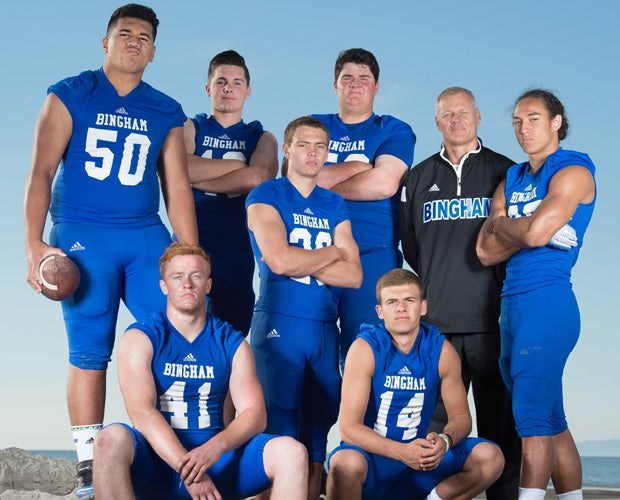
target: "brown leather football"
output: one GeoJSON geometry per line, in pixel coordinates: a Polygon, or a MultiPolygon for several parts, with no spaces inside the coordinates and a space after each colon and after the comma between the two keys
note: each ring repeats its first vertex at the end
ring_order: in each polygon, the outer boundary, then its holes
{"type": "Polygon", "coordinates": [[[39,272],[42,283],[41,288],[41,293],[46,297],[52,300],[57,301],[63,300],[73,294],[79,285],[80,279],[80,274],[79,270],[73,261],[69,257],[53,254],[45,257],[41,262],[39,266],[39,272]]]}

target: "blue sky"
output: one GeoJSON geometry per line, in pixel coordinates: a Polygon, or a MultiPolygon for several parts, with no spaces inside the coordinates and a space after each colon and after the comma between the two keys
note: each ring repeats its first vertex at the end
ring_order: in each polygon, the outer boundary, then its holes
{"type": "MultiPolygon", "coordinates": [[[[148,1],[160,18],[156,57],[145,73],[145,80],[180,101],[189,116],[210,109],[204,87],[208,62],[215,53],[232,48],[244,55],[251,70],[253,93],[243,112],[245,119],[258,119],[280,139],[288,121],[302,114],[336,112],[336,100],[333,88],[333,65],[339,50],[359,46],[375,52],[381,66],[381,88],[375,102],[376,113],[392,114],[410,123],[417,135],[414,164],[437,151],[442,139],[434,124],[434,99],[443,88],[454,85],[469,87],[475,94],[483,116],[479,132],[486,145],[518,161],[525,159],[512,133],[510,107],[517,95],[536,85],[555,90],[566,107],[571,129],[563,147],[588,152],[597,166],[598,203],[573,279],[582,314],[582,336],[567,365],[564,381],[567,415],[576,440],[618,438],[620,341],[616,318],[620,272],[612,259],[620,243],[613,191],[620,183],[619,169],[612,154],[618,138],[614,124],[620,114],[618,65],[620,4],[614,0],[587,2],[570,0],[474,1],[419,2],[410,0],[339,2],[320,0],[310,2],[213,2],[209,0],[148,1]]],[[[3,322],[0,344],[0,448],[15,446],[31,449],[65,449],[72,447],[65,402],[66,342],[60,306],[34,294],[25,282],[26,268],[23,240],[22,206],[24,183],[30,166],[33,126],[50,84],[86,69],[97,69],[102,63],[101,41],[110,15],[120,2],[30,1],[5,4],[0,21],[0,65],[3,69],[0,136],[4,179],[0,186],[7,279],[0,292],[3,322]]],[[[109,377],[107,422],[126,419],[112,363],[109,377]]],[[[132,320],[126,311],[119,318],[118,333],[132,320]]]]}

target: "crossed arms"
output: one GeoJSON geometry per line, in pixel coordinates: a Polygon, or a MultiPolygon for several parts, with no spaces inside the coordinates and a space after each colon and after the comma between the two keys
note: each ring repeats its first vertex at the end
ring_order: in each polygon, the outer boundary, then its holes
{"type": "Polygon", "coordinates": [[[261,203],[254,203],[248,207],[248,227],[254,234],[257,243],[262,253],[262,258],[273,272],[277,274],[294,277],[312,276],[330,285],[341,287],[357,288],[361,285],[362,273],[358,249],[352,235],[350,221],[343,221],[334,228],[332,245],[315,249],[306,249],[295,246],[289,244],[285,225],[276,209],[269,205],[261,203]]]}
{"type": "Polygon", "coordinates": [[[562,169],[552,177],[547,194],[532,214],[527,217],[509,218],[507,214],[505,191],[505,181],[501,182],[495,191],[491,204],[491,213],[484,223],[478,236],[476,248],[477,254],[483,265],[493,265],[507,260],[522,248],[533,248],[547,245],[559,230],[569,223],[579,204],[589,203],[594,199],[595,191],[594,180],[589,170],[582,166],[572,165],[562,169]]]}

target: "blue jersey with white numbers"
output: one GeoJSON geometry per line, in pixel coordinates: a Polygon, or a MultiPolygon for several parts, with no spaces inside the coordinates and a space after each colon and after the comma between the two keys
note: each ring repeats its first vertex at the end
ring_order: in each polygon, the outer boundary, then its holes
{"type": "Polygon", "coordinates": [[[383,325],[371,325],[366,323],[361,325],[358,338],[364,339],[372,348],[375,360],[375,367],[371,385],[370,399],[364,421],[366,425],[382,436],[395,441],[408,442],[418,438],[425,438],[435,407],[440,388],[440,380],[438,368],[444,337],[435,326],[422,323],[413,347],[409,353],[405,354],[400,351],[383,325]]]}
{"type": "Polygon", "coordinates": [[[49,88],[47,93],[53,93],[63,102],[72,117],[73,133],[62,158],[58,175],[54,186],[50,212],[53,222],[93,223],[129,227],[141,227],[161,222],[158,215],[160,191],[156,167],[161,148],[171,129],[182,126],[186,118],[179,103],[142,81],[126,96],[119,96],[101,68],[62,80],[49,88]]]}
{"type": "MultiPolygon", "coordinates": [[[[521,293],[545,286],[560,284],[570,286],[571,270],[577,260],[586,229],[592,217],[596,197],[590,204],[579,204],[568,224],[577,232],[578,245],[568,251],[555,249],[545,246],[521,249],[508,260],[506,267],[506,277],[502,294],[507,295],[521,293]]],[[[505,189],[507,213],[512,218],[531,215],[546,196],[553,176],[562,169],[572,165],[582,166],[589,170],[594,178],[595,167],[587,154],[560,148],[548,157],[544,163],[535,173],[529,173],[530,166],[528,162],[515,165],[508,170],[505,189]]]]}
{"type": "MultiPolygon", "coordinates": [[[[202,242],[210,243],[219,245],[227,243],[245,242],[249,246],[248,234],[245,222],[246,215],[245,206],[246,194],[225,194],[208,193],[194,188],[193,193],[199,230],[202,242]]],[[[238,160],[248,164],[264,131],[262,124],[258,121],[253,121],[247,124],[242,121],[229,127],[223,127],[213,116],[209,116],[203,113],[195,116],[192,120],[195,127],[195,150],[194,154],[205,158],[238,160]]]]}
{"type": "Polygon", "coordinates": [[[239,346],[244,340],[243,336],[228,324],[209,314],[204,328],[192,342],[188,342],[175,328],[163,314],[156,314],[149,323],[141,322],[135,323],[127,328],[140,330],[149,338],[153,347],[153,357],[151,365],[156,387],[157,407],[185,447],[189,450],[201,445],[224,428],[222,410],[227,393],[233,358],[239,346]]]}
{"type": "MultiPolygon", "coordinates": [[[[410,168],[413,162],[414,147],[416,138],[410,126],[404,122],[388,115],[373,115],[363,122],[355,124],[345,124],[337,114],[318,114],[314,116],[327,126],[330,135],[329,156],[325,166],[351,161],[358,161],[374,164],[378,156],[386,154],[399,158],[410,168]]],[[[359,247],[360,253],[364,253],[375,248],[388,247],[397,247],[399,242],[398,218],[399,214],[398,195],[391,198],[374,201],[346,201],[351,217],[353,236],[359,247]]]]}
{"type": "MultiPolygon", "coordinates": [[[[287,177],[267,181],[257,186],[248,196],[246,207],[258,203],[270,205],[278,212],[285,226],[290,245],[308,249],[316,249],[332,245],[334,230],[341,223],[349,219],[344,200],[338,195],[317,186],[307,198],[303,197],[291,183],[287,177]]],[[[309,276],[295,278],[273,273],[267,264],[261,260],[262,255],[251,230],[250,237],[259,271],[260,283],[259,298],[255,306],[256,311],[274,312],[284,315],[322,321],[334,321],[337,317],[337,304],[330,287],[309,276]]]]}

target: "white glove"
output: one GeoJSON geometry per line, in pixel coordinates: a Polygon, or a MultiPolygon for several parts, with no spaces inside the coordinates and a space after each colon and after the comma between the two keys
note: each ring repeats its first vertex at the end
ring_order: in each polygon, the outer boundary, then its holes
{"type": "Polygon", "coordinates": [[[570,250],[578,245],[578,240],[575,229],[574,229],[568,224],[566,224],[556,232],[546,246],[548,247],[565,251],[569,251],[570,250]]]}

